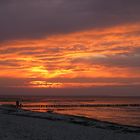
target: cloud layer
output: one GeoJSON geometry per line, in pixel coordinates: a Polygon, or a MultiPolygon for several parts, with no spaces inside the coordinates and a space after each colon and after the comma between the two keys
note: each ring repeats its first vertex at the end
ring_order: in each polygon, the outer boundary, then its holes
{"type": "Polygon", "coordinates": [[[61,35],[54,35],[47,38],[30,40],[31,39],[25,40],[9,41],[0,44],[0,65],[1,71],[0,75],[1,79],[0,82],[1,87],[5,86],[12,87],[60,87],[90,87],[94,86],[115,85],[140,85],[140,72],[140,62],[139,64],[140,56],[140,43],[139,41],[140,37],[138,34],[139,24],[133,24],[131,25],[124,25],[106,28],[102,30],[89,30],[61,35]],[[4,78],[7,84],[3,84],[4,78]]]}
{"type": "MultiPolygon", "coordinates": [[[[95,88],[102,87],[101,93],[105,87],[110,90],[110,87],[119,87],[122,93],[124,87],[128,92],[129,87],[135,88],[136,95],[138,95],[138,88],[140,85],[140,22],[140,0],[117,0],[115,1],[109,0],[34,0],[26,1],[28,0],[1,0],[0,3],[0,77],[0,90],[9,92],[12,87],[15,91],[21,88],[27,90],[27,88],[39,88],[45,92],[44,88],[50,88],[56,91],[55,88],[70,89],[76,89],[86,88],[90,95],[94,87],[95,88]]],[[[78,90],[80,93],[82,90],[78,90]]]]}
{"type": "Polygon", "coordinates": [[[0,38],[1,41],[9,39],[26,38],[37,38],[51,35],[56,34],[72,32],[94,28],[107,27],[127,23],[135,23],[140,21],[140,0],[119,0],[115,1],[109,0],[70,0],[72,1],[66,0],[32,0],[28,1],[24,0],[12,0],[14,1],[6,0],[0,0],[0,29],[1,33],[0,38]]]}

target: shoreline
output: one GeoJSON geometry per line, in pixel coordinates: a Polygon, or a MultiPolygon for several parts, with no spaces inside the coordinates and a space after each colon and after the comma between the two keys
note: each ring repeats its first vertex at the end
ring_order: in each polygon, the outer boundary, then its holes
{"type": "MultiPolygon", "coordinates": [[[[134,125],[131,125],[123,124],[115,122],[108,121],[102,120],[97,119],[83,116],[78,115],[74,115],[62,113],[52,112],[52,114],[62,115],[63,116],[72,117],[79,118],[89,121],[94,121],[98,122],[103,123],[114,125],[122,127],[127,127],[140,129],[140,126],[136,125],[138,126],[134,125]]],[[[32,111],[27,109],[23,109],[21,110],[29,111],[37,113],[48,113],[46,112],[32,111]]]]}
{"type": "MultiPolygon", "coordinates": [[[[140,129],[140,126],[136,126],[130,125],[121,124],[113,122],[100,120],[93,118],[81,116],[77,115],[79,116],[74,115],[62,114],[59,115],[71,116],[69,117],[75,117],[87,120],[92,121],[96,121],[97,122],[109,124],[118,126],[125,127],[136,128],[140,129]]],[[[58,114],[60,113],[56,113],[54,114],[58,114]]]]}
{"type": "MultiPolygon", "coordinates": [[[[9,112],[6,114],[11,115],[12,115],[24,117],[28,117],[41,119],[45,119],[53,121],[64,121],[70,123],[72,123],[85,126],[92,127],[94,126],[95,127],[103,129],[114,130],[122,130],[122,131],[127,133],[131,132],[134,133],[140,133],[140,126],[134,126],[121,124],[107,121],[100,120],[92,118],[81,116],[74,115],[64,114],[53,112],[52,113],[48,112],[42,112],[32,111],[25,109],[17,109],[13,106],[11,107],[15,110],[14,111],[10,110],[9,106],[8,104],[8,108],[7,108],[9,112]]],[[[2,106],[4,105],[0,105],[0,107],[2,106]]]]}
{"type": "Polygon", "coordinates": [[[104,140],[122,140],[126,139],[133,140],[140,140],[140,128],[128,126],[124,126],[112,123],[101,121],[95,119],[91,119],[84,117],[77,116],[71,115],[67,115],[55,113],[50,113],[34,112],[15,108],[15,107],[0,106],[0,136],[1,140],[94,140],[92,139],[97,140],[103,139],[104,140]]]}

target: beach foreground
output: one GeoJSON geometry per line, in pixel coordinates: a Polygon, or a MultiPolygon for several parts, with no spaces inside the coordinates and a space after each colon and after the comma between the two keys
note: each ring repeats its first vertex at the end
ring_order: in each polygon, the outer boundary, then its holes
{"type": "Polygon", "coordinates": [[[92,120],[80,117],[77,117],[52,113],[42,113],[26,111],[22,110],[18,110],[15,108],[10,107],[0,106],[0,139],[3,140],[126,140],[140,140],[140,128],[136,127],[123,126],[115,124],[92,120]]]}

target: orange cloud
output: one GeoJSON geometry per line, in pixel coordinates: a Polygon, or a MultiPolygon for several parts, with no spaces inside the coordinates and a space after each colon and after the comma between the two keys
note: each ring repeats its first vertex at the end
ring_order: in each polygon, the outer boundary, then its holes
{"type": "MultiPolygon", "coordinates": [[[[113,78],[117,77],[124,78],[131,78],[140,77],[140,72],[139,74],[140,66],[138,60],[140,57],[140,24],[125,25],[122,25],[109,28],[89,30],[67,34],[55,35],[40,39],[32,40],[22,40],[10,41],[4,42],[0,44],[0,67],[1,71],[0,73],[0,77],[25,78],[35,78],[38,80],[28,82],[29,86],[38,87],[46,87],[44,88],[53,87],[81,87],[86,86],[83,84],[79,81],[79,83],[71,83],[59,82],[60,78],[67,78],[65,79],[82,77],[89,78],[113,78]],[[58,82],[45,82],[45,83],[41,80],[42,78],[46,81],[52,78],[57,78],[58,82]]],[[[101,82],[95,83],[86,83],[87,86],[106,85],[105,83],[101,82]]],[[[118,85],[119,81],[115,84],[118,85]]],[[[112,83],[107,83],[108,85],[112,83]]]]}

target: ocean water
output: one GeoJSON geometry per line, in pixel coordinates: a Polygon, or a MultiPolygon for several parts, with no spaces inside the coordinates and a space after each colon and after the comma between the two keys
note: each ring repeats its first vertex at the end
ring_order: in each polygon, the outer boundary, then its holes
{"type": "Polygon", "coordinates": [[[17,99],[21,100],[23,107],[23,109],[27,109],[33,111],[43,112],[47,112],[48,110],[52,110],[55,112],[63,114],[67,114],[71,115],[82,116],[95,119],[116,123],[125,125],[138,126],[140,127],[140,97],[13,97],[15,98],[8,97],[10,98],[4,97],[0,97],[0,104],[14,104],[17,99]]]}

